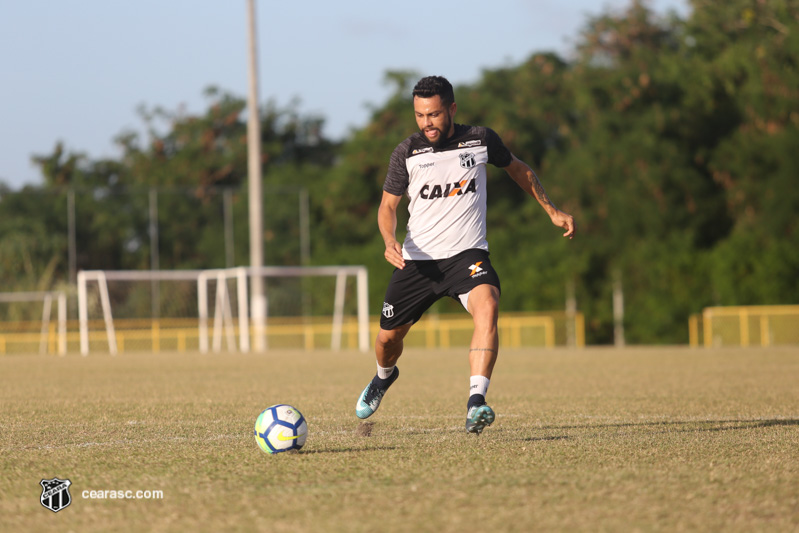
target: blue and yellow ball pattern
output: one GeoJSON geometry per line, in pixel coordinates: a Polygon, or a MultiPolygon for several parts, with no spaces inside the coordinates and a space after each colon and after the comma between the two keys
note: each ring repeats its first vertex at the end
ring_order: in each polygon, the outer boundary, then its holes
{"type": "Polygon", "coordinates": [[[262,411],[255,422],[254,435],[258,446],[265,452],[271,454],[301,449],[307,440],[308,432],[308,425],[302,413],[294,407],[286,404],[276,404],[262,411]]]}

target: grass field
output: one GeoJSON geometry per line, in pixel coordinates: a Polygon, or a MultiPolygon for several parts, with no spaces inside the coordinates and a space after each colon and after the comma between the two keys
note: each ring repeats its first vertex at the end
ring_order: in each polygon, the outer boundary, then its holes
{"type": "Polygon", "coordinates": [[[498,414],[496,422],[479,437],[463,432],[468,376],[465,352],[406,352],[400,363],[402,374],[373,418],[368,437],[353,413],[356,398],[374,372],[373,355],[350,352],[272,352],[262,355],[138,354],[53,357],[9,356],[0,358],[2,413],[0,420],[0,531],[266,531],[270,532],[655,531],[799,531],[799,348],[761,349],[692,350],[685,348],[504,350],[496,369],[487,398],[498,414]],[[259,450],[251,433],[259,411],[276,402],[298,406],[310,423],[310,438],[301,453],[269,456],[259,450]],[[56,514],[41,506],[41,478],[69,478],[73,504],[56,514]],[[164,499],[88,499],[81,496],[85,490],[163,491],[164,499]]]}

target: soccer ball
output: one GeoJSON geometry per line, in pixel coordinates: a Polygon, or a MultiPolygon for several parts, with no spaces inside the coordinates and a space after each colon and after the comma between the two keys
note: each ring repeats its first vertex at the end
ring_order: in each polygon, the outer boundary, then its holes
{"type": "Polygon", "coordinates": [[[308,428],[306,420],[299,410],[289,405],[278,404],[270,407],[261,412],[255,423],[254,434],[258,446],[266,453],[273,454],[293,450],[298,450],[304,446],[308,433],[308,428]]]}

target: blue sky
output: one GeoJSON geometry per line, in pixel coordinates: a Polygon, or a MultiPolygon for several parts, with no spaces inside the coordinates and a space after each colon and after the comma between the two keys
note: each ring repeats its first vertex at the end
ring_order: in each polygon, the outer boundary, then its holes
{"type": "MultiPolygon", "coordinates": [[[[30,162],[32,154],[49,154],[60,139],[70,149],[94,158],[119,156],[112,139],[125,130],[142,131],[138,106],[202,112],[207,103],[202,91],[211,84],[245,98],[247,91],[246,0],[96,0],[26,1],[0,0],[0,70],[3,82],[0,86],[0,180],[13,188],[42,183],[38,171],[30,162]]],[[[380,105],[390,93],[383,80],[386,70],[407,70],[447,76],[455,84],[476,82],[483,70],[518,64],[536,51],[555,51],[567,57],[589,15],[628,6],[629,0],[592,1],[588,0],[444,0],[425,2],[383,2],[360,0],[286,2],[256,0],[260,102],[271,100],[283,107],[297,97],[301,113],[325,116],[327,136],[339,138],[368,121],[369,105],[380,105]]],[[[661,14],[673,9],[685,15],[688,0],[651,0],[650,5],[661,14]]]]}

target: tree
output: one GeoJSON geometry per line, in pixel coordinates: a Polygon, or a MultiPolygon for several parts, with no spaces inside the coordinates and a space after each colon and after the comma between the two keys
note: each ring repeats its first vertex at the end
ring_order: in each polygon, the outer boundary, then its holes
{"type": "MultiPolygon", "coordinates": [[[[622,273],[627,314],[626,330],[629,343],[674,343],[687,341],[687,316],[709,305],[796,303],[799,299],[799,191],[794,186],[799,164],[793,152],[799,143],[799,119],[795,108],[799,79],[799,4],[794,0],[713,2],[694,0],[688,17],[656,15],[643,0],[633,0],[625,10],[605,12],[587,20],[570,59],[539,51],[519,65],[486,70],[476,83],[455,87],[459,122],[486,125],[498,131],[513,153],[534,167],[553,201],[577,219],[578,239],[567,243],[545,215],[500,169],[489,168],[489,240],[494,263],[504,276],[503,310],[534,311],[562,308],[567,284],[575,284],[579,307],[587,316],[589,344],[612,342],[611,286],[615,273],[622,273]]],[[[247,264],[245,100],[211,87],[203,114],[141,108],[146,134],[124,132],[118,137],[122,158],[93,161],[58,144],[51,154],[37,157],[46,185],[15,195],[0,190],[0,278],[13,285],[45,288],[66,276],[66,189],[74,191],[78,216],[79,268],[150,268],[148,204],[150,189],[158,189],[161,268],[201,268],[225,266],[222,191],[232,199],[237,264],[247,264]]],[[[297,101],[281,108],[271,102],[261,111],[264,176],[266,263],[277,265],[300,264],[299,193],[309,192],[313,264],[366,264],[374,280],[390,276],[375,218],[388,162],[393,147],[413,132],[411,88],[418,78],[413,72],[389,71],[385,81],[394,89],[386,102],[373,108],[369,122],[340,144],[324,138],[322,118],[299,114],[297,101]]],[[[302,287],[292,287],[282,301],[289,309],[302,287]]],[[[372,283],[372,301],[380,301],[383,283],[372,283]]],[[[438,309],[453,310],[458,304],[444,302],[438,309]]],[[[400,234],[408,215],[400,209],[400,234]]]]}

